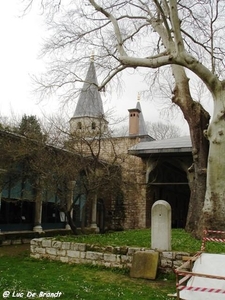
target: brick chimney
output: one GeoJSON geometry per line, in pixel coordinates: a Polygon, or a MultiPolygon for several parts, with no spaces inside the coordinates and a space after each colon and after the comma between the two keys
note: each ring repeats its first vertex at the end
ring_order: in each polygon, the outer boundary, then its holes
{"type": "Polygon", "coordinates": [[[127,110],[129,111],[129,135],[139,135],[139,115],[141,111],[140,109],[136,108],[132,109],[127,110]]]}

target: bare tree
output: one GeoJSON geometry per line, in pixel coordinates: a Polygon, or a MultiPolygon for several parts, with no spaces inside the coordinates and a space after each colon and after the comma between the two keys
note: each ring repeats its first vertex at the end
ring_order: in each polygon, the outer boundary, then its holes
{"type": "MultiPolygon", "coordinates": [[[[110,88],[109,82],[113,79],[119,79],[119,73],[126,68],[145,68],[154,69],[171,64],[175,87],[172,100],[180,107],[189,125],[193,147],[194,172],[197,181],[201,183],[199,189],[195,186],[193,190],[196,200],[200,202],[197,209],[198,213],[190,213],[194,218],[188,227],[200,236],[203,227],[215,229],[222,229],[225,207],[223,178],[225,174],[224,153],[224,100],[225,96],[223,75],[224,67],[224,30],[223,21],[224,2],[219,0],[215,1],[196,2],[192,0],[184,1],[169,0],[160,2],[156,0],[148,1],[137,0],[133,1],[73,1],[67,12],[63,1],[59,1],[59,6],[51,5],[51,1],[40,1],[51,16],[51,28],[54,34],[45,47],[45,53],[54,53],[54,61],[45,83],[40,86],[41,91],[46,91],[48,86],[52,90],[64,87],[68,98],[74,95],[75,88],[82,78],[82,68],[89,54],[90,46],[97,49],[96,63],[102,70],[102,83],[98,89],[105,87],[110,88]],[[192,99],[189,87],[189,79],[186,75],[184,68],[191,70],[204,82],[210,92],[214,105],[214,112],[209,125],[209,115],[200,104],[192,99]],[[199,195],[198,190],[205,191],[206,168],[207,166],[207,187],[203,210],[202,192],[199,195]],[[209,143],[209,158],[207,163],[208,143],[201,133],[204,129],[209,143]],[[60,18],[56,11],[60,7],[64,14],[64,18],[60,18]],[[65,56],[60,57],[62,50],[65,56]],[[85,54],[84,49],[89,49],[85,54]]],[[[194,207],[194,199],[190,207],[194,207]]],[[[28,0],[28,4],[33,2],[28,0]]]]}
{"type": "MultiPolygon", "coordinates": [[[[4,173],[2,185],[7,185],[6,178],[13,178],[14,182],[24,182],[29,181],[34,193],[32,200],[36,206],[42,203],[45,192],[58,198],[55,209],[65,213],[68,222],[75,235],[77,231],[76,225],[72,216],[72,212],[76,210],[76,203],[83,195],[85,199],[85,203],[82,208],[82,230],[86,224],[90,225],[92,221],[91,212],[92,206],[97,206],[98,199],[102,199],[108,206],[107,209],[113,211],[110,221],[116,225],[114,221],[120,219],[120,228],[124,217],[123,210],[121,181],[121,170],[113,144],[110,132],[101,131],[105,128],[96,122],[95,131],[91,130],[92,135],[87,137],[88,126],[80,130],[75,130],[71,135],[66,129],[60,134],[63,127],[63,122],[60,123],[58,119],[53,120],[56,127],[54,132],[53,128],[45,130],[44,138],[40,127],[42,127],[34,116],[25,116],[18,127],[14,128],[14,132],[10,132],[5,130],[0,130],[0,165],[5,171],[4,173]],[[104,145],[106,140],[109,148],[112,149],[112,154],[109,158],[109,153],[104,145]],[[51,145],[45,142],[51,140],[51,145]],[[85,213],[88,208],[89,216],[85,213]],[[51,134],[51,138],[47,134],[47,132],[51,134]],[[107,155],[107,161],[103,160],[107,155]],[[121,199],[119,205],[117,199],[121,199]],[[63,134],[64,138],[60,138],[63,134]]],[[[79,212],[73,214],[79,216],[79,212]]]]}
{"type": "MultiPolygon", "coordinates": [[[[1,177],[1,188],[10,189],[10,186],[19,185],[21,186],[21,190],[20,201],[32,201],[36,207],[41,205],[42,202],[48,201],[48,196],[44,196],[48,194],[58,198],[55,208],[58,211],[63,211],[67,216],[69,208],[65,205],[68,203],[68,183],[78,177],[80,169],[80,159],[78,155],[53,146],[47,145],[43,139],[40,131],[32,133],[29,129],[28,136],[29,137],[12,132],[1,130],[0,133],[0,158],[0,164],[4,172],[1,177]]],[[[76,232],[76,227],[72,220],[68,219],[75,234],[76,232]]],[[[40,225],[40,220],[35,215],[34,224],[35,226],[40,225]]],[[[3,200],[9,202],[11,201],[10,197],[3,200]]]]}
{"type": "Polygon", "coordinates": [[[150,135],[151,136],[157,140],[160,140],[169,138],[173,138],[181,136],[181,131],[180,127],[177,126],[172,124],[166,124],[162,122],[156,122],[150,123],[152,122],[146,122],[146,124],[147,130],[150,135]]]}
{"type": "MultiPolygon", "coordinates": [[[[122,188],[123,184],[121,178],[121,169],[119,161],[119,156],[115,147],[115,143],[110,131],[107,129],[104,116],[102,114],[95,123],[92,118],[87,118],[80,128],[71,126],[72,130],[70,138],[65,144],[66,148],[80,156],[82,160],[82,173],[83,175],[82,188],[86,197],[86,205],[92,206],[98,198],[106,199],[107,203],[107,198],[116,199],[122,194],[122,188]]],[[[119,208],[114,210],[113,217],[116,218],[118,213],[121,215],[121,225],[123,221],[122,214],[123,216],[122,205],[119,212],[119,208]]],[[[77,124],[79,127],[79,122],[77,124]]]]}

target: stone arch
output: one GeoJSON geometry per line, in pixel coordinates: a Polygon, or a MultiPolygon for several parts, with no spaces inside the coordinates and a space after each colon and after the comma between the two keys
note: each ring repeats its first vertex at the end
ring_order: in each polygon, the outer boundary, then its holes
{"type": "Polygon", "coordinates": [[[162,199],[166,201],[171,205],[172,213],[172,228],[183,228],[185,227],[187,215],[190,196],[190,191],[186,168],[184,168],[185,164],[180,160],[176,158],[168,158],[166,159],[158,159],[156,164],[150,170],[148,173],[147,184],[147,191],[148,211],[151,207],[155,201],[162,199]]]}

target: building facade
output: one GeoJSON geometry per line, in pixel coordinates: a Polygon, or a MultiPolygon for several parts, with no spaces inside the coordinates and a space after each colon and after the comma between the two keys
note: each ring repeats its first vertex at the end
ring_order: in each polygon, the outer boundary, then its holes
{"type": "MultiPolygon", "coordinates": [[[[129,117],[129,131],[127,135],[115,136],[111,133],[109,124],[105,115],[101,95],[98,89],[98,84],[95,66],[93,59],[89,66],[85,80],[73,115],[70,120],[70,137],[66,144],[66,149],[62,151],[53,147],[45,147],[37,152],[42,155],[40,160],[34,152],[37,164],[30,174],[39,174],[39,170],[45,170],[39,188],[36,184],[38,176],[29,177],[23,172],[25,163],[17,164],[16,177],[12,179],[12,172],[9,177],[5,172],[6,167],[1,161],[0,229],[4,231],[17,230],[32,230],[40,232],[47,229],[62,228],[69,227],[62,204],[74,207],[69,211],[77,227],[87,226],[96,231],[116,230],[140,228],[149,228],[151,223],[151,208],[156,200],[166,200],[172,207],[172,226],[178,228],[185,226],[189,202],[191,186],[193,179],[187,169],[192,165],[192,145],[189,137],[184,137],[159,141],[154,140],[147,132],[139,98],[135,108],[128,109],[129,117]],[[38,166],[45,156],[43,153],[50,153],[43,166],[38,166]],[[59,181],[52,183],[53,178],[63,178],[63,183],[59,181]],[[59,173],[59,164],[63,164],[64,173],[59,173]],[[49,171],[44,167],[51,166],[49,171]]],[[[6,138],[1,135],[2,148],[6,138]]],[[[28,150],[26,156],[31,158],[28,150]]],[[[13,140],[19,140],[14,135],[13,140]]]]}
{"type": "MultiPolygon", "coordinates": [[[[81,131],[80,124],[82,124],[86,139],[93,142],[92,152],[96,148],[100,157],[110,163],[112,161],[121,167],[121,186],[123,198],[123,217],[120,221],[121,226],[125,229],[149,227],[151,222],[151,208],[154,202],[160,199],[168,201],[172,208],[172,227],[184,227],[186,222],[190,193],[190,187],[192,180],[188,170],[192,163],[191,146],[190,137],[185,137],[160,141],[155,141],[147,132],[139,98],[136,107],[128,110],[129,114],[129,131],[127,135],[117,137],[110,134],[110,129],[106,120],[98,85],[95,67],[93,61],[91,61],[86,78],[87,83],[84,84],[74,115],[70,121],[71,134],[81,131]],[[95,132],[93,129],[92,123],[95,123],[95,132]],[[99,140],[101,140],[101,147],[99,147],[99,140]]],[[[108,206],[112,215],[115,210],[113,201],[108,206]]],[[[111,222],[112,227],[116,227],[111,222]]]]}

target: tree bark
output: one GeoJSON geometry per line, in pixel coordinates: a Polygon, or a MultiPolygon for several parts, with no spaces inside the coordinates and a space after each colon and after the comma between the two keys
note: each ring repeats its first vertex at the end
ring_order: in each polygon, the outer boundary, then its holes
{"type": "Polygon", "coordinates": [[[176,86],[174,90],[174,96],[171,100],[178,105],[182,111],[185,118],[189,126],[190,133],[192,144],[193,165],[189,167],[189,172],[193,172],[193,180],[190,186],[191,193],[187,218],[185,229],[189,232],[198,237],[198,226],[202,212],[205,197],[206,187],[206,175],[208,152],[208,142],[204,135],[204,130],[208,127],[210,116],[199,103],[193,100],[189,88],[189,81],[183,68],[179,66],[173,65],[172,68],[176,83],[176,86]]]}
{"type": "Polygon", "coordinates": [[[209,151],[207,171],[207,187],[203,211],[198,230],[200,235],[203,229],[220,230],[224,230],[225,222],[225,187],[224,183],[225,173],[225,110],[225,100],[225,92],[222,87],[215,95],[214,100],[214,113],[209,127],[207,131],[207,136],[210,144],[209,151]]]}
{"type": "Polygon", "coordinates": [[[190,232],[195,236],[200,238],[198,231],[199,222],[202,214],[202,210],[204,202],[206,190],[206,179],[208,151],[208,142],[203,133],[204,128],[207,128],[209,121],[209,116],[199,103],[193,101],[192,114],[189,114],[189,124],[190,134],[192,142],[192,148],[194,179],[191,188],[191,192],[188,212],[186,225],[185,229],[190,232]]]}
{"type": "Polygon", "coordinates": [[[74,222],[72,217],[71,216],[71,210],[65,212],[67,219],[68,224],[69,224],[74,235],[78,235],[77,228],[74,222]]]}

